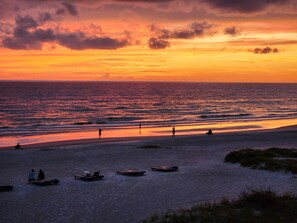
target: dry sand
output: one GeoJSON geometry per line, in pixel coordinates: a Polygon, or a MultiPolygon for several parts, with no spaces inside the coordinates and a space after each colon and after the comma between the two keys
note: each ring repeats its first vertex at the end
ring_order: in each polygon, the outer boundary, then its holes
{"type": "Polygon", "coordinates": [[[24,151],[6,150],[0,150],[0,163],[1,167],[0,180],[0,185],[11,185],[15,186],[15,191],[0,194],[0,223],[13,222],[71,222],[128,223],[138,222],[154,213],[159,213],[171,209],[188,207],[195,203],[201,203],[219,200],[224,197],[235,198],[248,187],[265,188],[269,187],[278,192],[292,192],[297,193],[297,178],[290,173],[277,173],[243,168],[238,165],[223,163],[224,156],[230,151],[245,148],[267,148],[272,147],[297,148],[297,131],[295,127],[265,131],[217,134],[210,136],[205,135],[195,136],[181,136],[145,139],[141,141],[134,141],[128,140],[119,142],[101,141],[84,141],[84,144],[74,143],[46,144],[28,147],[24,151]],[[48,178],[58,178],[61,182],[58,186],[40,187],[27,184],[27,174],[33,168],[37,169],[42,168],[48,178]],[[100,170],[105,177],[104,181],[86,182],[74,180],[73,175],[80,173],[85,170],[100,170]],[[140,177],[128,177],[116,175],[116,169],[135,168],[147,171],[146,176],[140,177]],[[165,173],[151,172],[150,167],[154,165],[176,165],[180,166],[180,171],[173,173],[165,173]],[[162,148],[152,149],[138,148],[143,145],[158,145],[162,148]]]}

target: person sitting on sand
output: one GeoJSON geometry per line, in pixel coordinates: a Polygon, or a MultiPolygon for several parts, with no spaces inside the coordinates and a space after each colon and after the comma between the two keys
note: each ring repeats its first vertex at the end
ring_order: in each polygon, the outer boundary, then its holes
{"type": "Polygon", "coordinates": [[[43,169],[40,169],[38,175],[38,180],[44,180],[45,179],[45,175],[43,171],[41,170],[43,169]]]}
{"type": "Polygon", "coordinates": [[[89,171],[84,171],[84,174],[82,174],[86,177],[90,177],[91,176],[91,172],[89,171]]]}
{"type": "Polygon", "coordinates": [[[18,143],[17,144],[15,147],[15,149],[22,149],[21,145],[18,143]]]}
{"type": "Polygon", "coordinates": [[[212,135],[213,134],[211,129],[207,131],[209,132],[205,133],[208,135],[212,135]]]}
{"type": "Polygon", "coordinates": [[[31,183],[33,181],[35,181],[35,171],[33,168],[30,173],[29,171],[28,180],[28,182],[31,183]]]}

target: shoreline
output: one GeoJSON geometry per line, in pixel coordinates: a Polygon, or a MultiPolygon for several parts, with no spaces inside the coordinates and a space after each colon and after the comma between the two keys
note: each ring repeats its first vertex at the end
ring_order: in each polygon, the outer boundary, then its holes
{"type": "MultiPolygon", "coordinates": [[[[142,142],[140,141],[150,140],[165,139],[172,138],[172,135],[160,135],[158,136],[142,136],[132,137],[134,136],[126,137],[121,137],[99,138],[87,138],[83,139],[63,140],[46,142],[23,145],[22,146],[25,150],[32,149],[37,149],[51,147],[75,146],[84,145],[98,144],[115,143],[142,142]]],[[[237,135],[241,133],[246,134],[260,132],[269,132],[288,131],[292,131],[297,130],[297,125],[290,125],[269,129],[247,130],[232,131],[213,133],[221,136],[232,135],[237,135]]],[[[204,134],[195,134],[187,134],[175,135],[174,137],[178,138],[197,137],[201,137],[206,135],[204,134]]],[[[0,151],[15,150],[13,146],[7,146],[1,147],[0,145],[0,151]]]]}

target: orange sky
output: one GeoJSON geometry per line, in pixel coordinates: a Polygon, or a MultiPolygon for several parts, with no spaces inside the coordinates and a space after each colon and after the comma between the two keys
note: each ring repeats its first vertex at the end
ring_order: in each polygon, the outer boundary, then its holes
{"type": "Polygon", "coordinates": [[[245,0],[240,3],[230,0],[223,1],[215,0],[211,3],[207,3],[203,0],[167,1],[156,1],[149,3],[142,1],[116,1],[108,0],[103,3],[89,0],[83,1],[23,1],[19,8],[15,10],[18,1],[3,1],[0,5],[0,10],[5,10],[0,19],[0,80],[72,80],[137,81],[187,81],[210,82],[297,82],[297,4],[289,0],[280,3],[278,1],[268,4],[258,0],[245,0]]]}

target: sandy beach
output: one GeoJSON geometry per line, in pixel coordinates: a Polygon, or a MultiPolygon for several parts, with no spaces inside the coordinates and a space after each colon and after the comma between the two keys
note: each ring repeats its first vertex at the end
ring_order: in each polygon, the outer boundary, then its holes
{"type": "Polygon", "coordinates": [[[23,150],[1,149],[0,154],[1,171],[0,178],[0,185],[14,185],[15,191],[0,193],[0,222],[73,222],[128,223],[139,222],[154,213],[159,213],[170,209],[185,208],[197,203],[217,201],[224,197],[231,198],[236,198],[240,192],[249,187],[262,188],[270,188],[277,192],[292,192],[297,193],[296,177],[288,173],[277,173],[243,168],[238,165],[223,163],[224,157],[228,152],[244,148],[252,148],[263,149],[272,147],[289,148],[297,148],[297,128],[292,126],[272,130],[213,134],[212,136],[203,135],[167,137],[151,137],[140,139],[129,138],[118,140],[89,140],[52,143],[28,146],[23,150]],[[61,181],[59,185],[47,187],[38,187],[27,183],[27,176],[32,167],[36,170],[42,168],[47,178],[56,178],[61,181]],[[74,180],[74,175],[81,173],[85,170],[95,171],[100,170],[105,177],[103,181],[85,182],[74,180]],[[128,168],[146,170],[146,175],[141,177],[128,177],[116,175],[116,171],[128,168]],[[156,165],[179,165],[180,171],[172,173],[162,173],[150,171],[150,167],[156,165]],[[161,148],[140,148],[145,145],[157,145],[161,148]]]}

